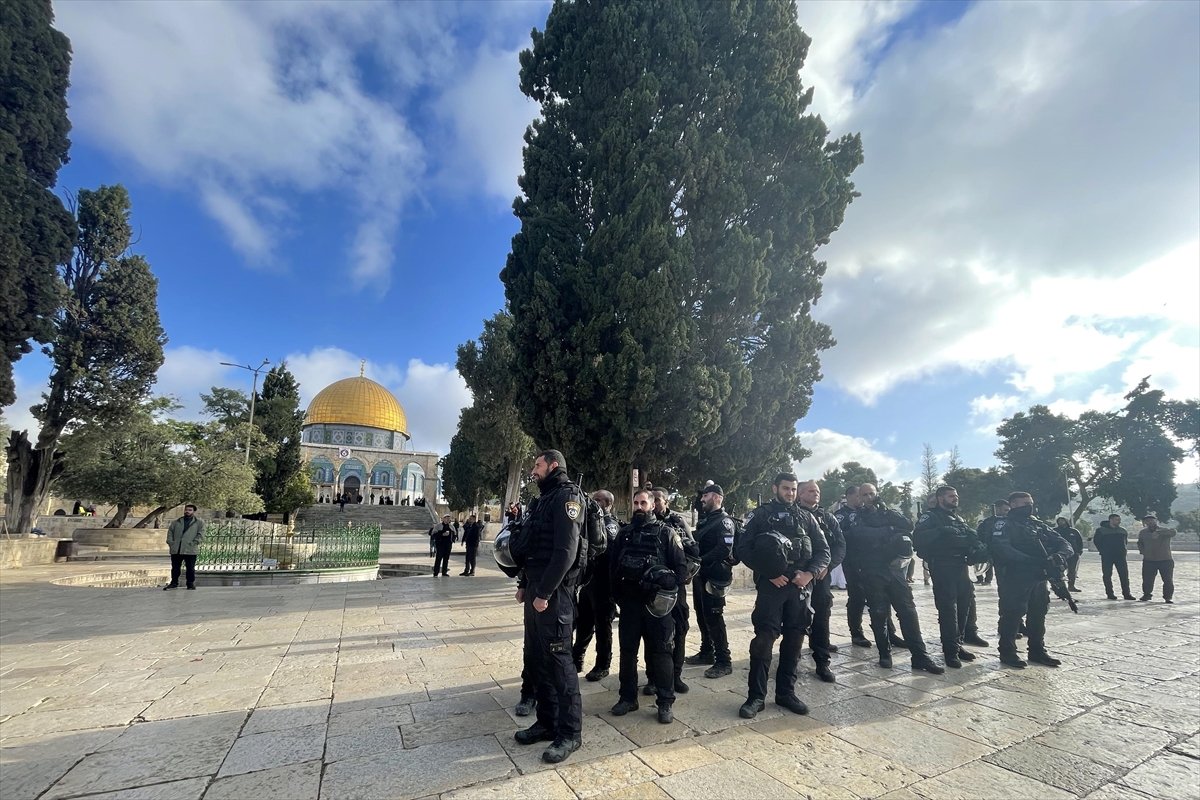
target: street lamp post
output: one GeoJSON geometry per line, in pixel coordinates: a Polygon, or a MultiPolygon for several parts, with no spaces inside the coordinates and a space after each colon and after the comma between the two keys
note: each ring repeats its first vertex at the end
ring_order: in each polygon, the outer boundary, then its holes
{"type": "Polygon", "coordinates": [[[260,371],[265,367],[271,363],[268,359],[264,358],[261,364],[255,367],[227,362],[219,362],[221,365],[244,369],[252,372],[254,376],[253,385],[250,401],[249,416],[247,427],[247,436],[245,458],[245,463],[249,463],[250,447],[257,389],[257,383],[260,371]]]}

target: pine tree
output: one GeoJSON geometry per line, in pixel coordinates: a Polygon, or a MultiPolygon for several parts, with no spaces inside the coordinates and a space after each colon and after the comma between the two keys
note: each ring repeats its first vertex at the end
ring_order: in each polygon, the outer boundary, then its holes
{"type": "Polygon", "coordinates": [[[256,476],[255,491],[263,500],[267,512],[287,514],[314,501],[311,490],[307,496],[294,491],[294,477],[303,471],[301,452],[301,428],[305,413],[300,407],[299,384],[284,362],[274,367],[264,377],[262,390],[256,399],[254,423],[266,441],[275,446],[265,452],[253,451],[256,476]]]}

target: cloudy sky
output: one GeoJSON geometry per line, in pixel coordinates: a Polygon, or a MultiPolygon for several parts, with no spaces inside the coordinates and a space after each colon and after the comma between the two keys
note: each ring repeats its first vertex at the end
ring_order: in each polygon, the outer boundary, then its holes
{"type": "MultiPolygon", "coordinates": [[[[802,79],[816,90],[815,107],[835,133],[861,131],[867,160],[854,176],[861,194],[823,256],[830,268],[818,314],[836,333],[810,415],[797,425],[814,456],[800,468],[811,475],[853,458],[896,480],[916,477],[923,442],[943,454],[957,444],[967,465],[990,466],[998,420],[1037,401],[1067,413],[1110,408],[1145,374],[1175,397],[1200,396],[1200,3],[853,3],[801,3],[798,21],[814,41],[802,79]]],[[[248,389],[248,374],[217,364],[288,360],[307,398],[367,362],[367,374],[393,389],[408,411],[416,446],[444,451],[469,395],[453,368],[454,350],[504,303],[499,276],[516,225],[511,213],[525,127],[538,109],[517,90],[518,53],[545,19],[548,3],[111,3],[56,2],[57,25],[73,40],[71,163],[59,176],[65,190],[121,181],[131,190],[139,245],[160,278],[160,306],[170,342],[157,387],[196,409],[199,393],[216,384],[248,389]]],[[[5,415],[21,428],[47,377],[45,361],[31,355],[17,365],[19,400],[5,415]]],[[[1179,477],[1196,480],[1193,463],[1179,477]]]]}

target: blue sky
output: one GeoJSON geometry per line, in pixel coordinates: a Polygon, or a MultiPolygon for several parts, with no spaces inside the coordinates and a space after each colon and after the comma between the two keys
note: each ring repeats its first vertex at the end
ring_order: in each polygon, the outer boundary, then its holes
{"type": "MultiPolygon", "coordinates": [[[[1145,373],[1174,396],[1200,395],[1200,73],[1198,4],[804,3],[798,19],[814,41],[802,78],[816,89],[815,107],[835,133],[861,131],[867,160],[854,177],[862,194],[822,256],[830,266],[818,316],[832,325],[840,345],[826,354],[811,413],[797,425],[814,456],[800,470],[811,474],[850,458],[870,464],[886,479],[915,478],[923,441],[942,454],[957,444],[967,465],[990,465],[998,420],[1037,401],[1068,413],[1110,408],[1145,373]]],[[[73,39],[71,164],[59,176],[63,190],[121,181],[131,192],[139,244],[159,278],[162,319],[170,340],[158,387],[195,412],[199,393],[216,384],[248,388],[247,375],[217,363],[288,359],[307,397],[367,362],[367,374],[393,389],[408,411],[416,446],[444,451],[469,395],[453,368],[455,349],[504,303],[500,272],[516,225],[511,213],[524,129],[537,110],[517,89],[517,55],[546,17],[548,3],[106,3],[56,3],[57,25],[73,39]]],[[[5,415],[20,428],[46,379],[45,361],[34,355],[17,364],[19,400],[5,415]]],[[[1195,480],[1195,463],[1179,474],[1195,480]]]]}

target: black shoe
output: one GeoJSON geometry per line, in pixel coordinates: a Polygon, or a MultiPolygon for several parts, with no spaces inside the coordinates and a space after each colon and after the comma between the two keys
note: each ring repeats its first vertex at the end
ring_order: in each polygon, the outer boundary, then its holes
{"type": "Polygon", "coordinates": [[[569,739],[557,738],[553,742],[543,753],[542,758],[543,762],[553,764],[563,762],[572,753],[581,748],[581,740],[577,739],[569,739]]]}
{"type": "Polygon", "coordinates": [[[852,634],[852,645],[860,647],[869,648],[873,646],[873,643],[867,639],[861,634],[852,634]]]}
{"type": "Polygon", "coordinates": [[[785,697],[775,697],[775,704],[787,709],[798,715],[804,715],[808,714],[808,707],[803,702],[793,695],[785,697]]]}
{"type": "Polygon", "coordinates": [[[441,572],[442,576],[448,577],[449,575],[448,571],[444,572],[441,572]]]}
{"type": "Polygon", "coordinates": [[[715,662],[715,656],[711,651],[707,651],[701,650],[701,651],[684,659],[684,663],[690,665],[713,665],[715,662]]]}
{"type": "Polygon", "coordinates": [[[836,677],[828,665],[829,664],[818,664],[815,671],[816,674],[821,681],[829,683],[836,683],[836,677]]]}
{"type": "Polygon", "coordinates": [[[537,702],[535,698],[522,698],[515,708],[516,715],[522,717],[529,716],[536,708],[537,702]]]}
{"type": "Polygon", "coordinates": [[[1109,600],[1116,600],[1118,599],[1116,595],[1112,594],[1109,594],[1105,597],[1109,600]]]}
{"type": "Polygon", "coordinates": [[[977,634],[974,635],[964,636],[963,640],[963,644],[979,647],[989,647],[989,642],[983,639],[977,634]]]}
{"type": "Polygon", "coordinates": [[[719,664],[715,664],[704,672],[703,674],[705,678],[719,678],[732,674],[732,669],[731,664],[727,663],[723,663],[719,664]]]}
{"type": "Polygon", "coordinates": [[[678,677],[674,679],[674,690],[676,694],[687,694],[690,688],[682,679],[678,677]]]}
{"type": "Polygon", "coordinates": [[[650,682],[643,687],[642,691],[642,695],[647,696],[653,696],[657,694],[657,689],[655,685],[650,682]]]}
{"type": "Polygon", "coordinates": [[[893,648],[908,649],[909,645],[904,639],[898,636],[892,635],[889,638],[889,643],[893,648]]]}
{"type": "Polygon", "coordinates": [[[197,588],[193,585],[188,585],[187,587],[186,585],[186,590],[194,590],[197,588]]]}
{"type": "Polygon", "coordinates": [[[945,667],[949,668],[958,669],[962,668],[962,663],[957,656],[957,654],[944,654],[945,667]]]}
{"type": "Polygon", "coordinates": [[[739,715],[743,718],[748,719],[752,719],[756,717],[757,713],[765,708],[765,704],[763,700],[759,699],[749,699],[739,708],[739,715]]]}
{"type": "Polygon", "coordinates": [[[967,662],[976,660],[975,654],[964,649],[960,649],[957,654],[958,661],[967,662]]]}
{"type": "Polygon", "coordinates": [[[1171,599],[1164,599],[1164,603],[1169,604],[1173,604],[1173,600],[1171,599]]]}
{"type": "Polygon", "coordinates": [[[894,665],[890,654],[880,654],[878,662],[878,666],[882,668],[889,669],[894,665]]]}
{"type": "Polygon", "coordinates": [[[163,590],[165,591],[179,588],[177,582],[172,584],[164,585],[163,590]]]}
{"type": "Polygon", "coordinates": [[[636,701],[620,700],[611,708],[611,713],[615,716],[622,716],[639,709],[639,705],[636,701]]]}
{"type": "Polygon", "coordinates": [[[933,660],[927,657],[913,659],[911,668],[915,671],[924,671],[935,675],[939,675],[945,673],[945,668],[936,664],[933,660]]]}
{"type": "Polygon", "coordinates": [[[834,644],[829,644],[826,649],[831,653],[835,653],[839,652],[838,646],[834,644]]]}
{"type": "Polygon", "coordinates": [[[1019,657],[1015,652],[1011,654],[1001,654],[1000,659],[1001,663],[1014,668],[1021,669],[1025,668],[1027,666],[1027,662],[1019,657]]]}
{"type": "Polygon", "coordinates": [[[673,722],[673,713],[670,705],[666,705],[664,706],[659,706],[657,710],[657,719],[660,724],[669,724],[673,722]]]}
{"type": "Polygon", "coordinates": [[[470,574],[471,573],[465,571],[461,573],[460,572],[459,576],[469,576],[470,574]]]}
{"type": "Polygon", "coordinates": [[[589,682],[597,682],[608,676],[610,672],[609,668],[594,667],[591,671],[586,674],[585,679],[589,682]]]}
{"type": "Polygon", "coordinates": [[[516,731],[514,737],[519,744],[528,745],[543,741],[554,741],[553,731],[546,727],[540,723],[536,723],[528,728],[516,731]]]}
{"type": "Polygon", "coordinates": [[[583,669],[583,662],[579,661],[574,662],[574,663],[577,674],[582,673],[583,669]]]}
{"type": "Polygon", "coordinates": [[[1075,593],[1081,592],[1081,589],[1073,585],[1072,585],[1068,587],[1068,591],[1073,592],[1077,592],[1075,593]]]}
{"type": "Polygon", "coordinates": [[[1030,653],[1028,657],[1028,662],[1050,667],[1057,667],[1061,665],[1061,661],[1052,657],[1047,653],[1043,652],[1037,653],[1030,653]]]}
{"type": "MultiPolygon", "coordinates": [[[[1145,602],[1150,600],[1151,598],[1148,594],[1138,598],[1138,601],[1145,602]]],[[[1124,598],[1130,600],[1135,599],[1131,596],[1124,598]]]]}

